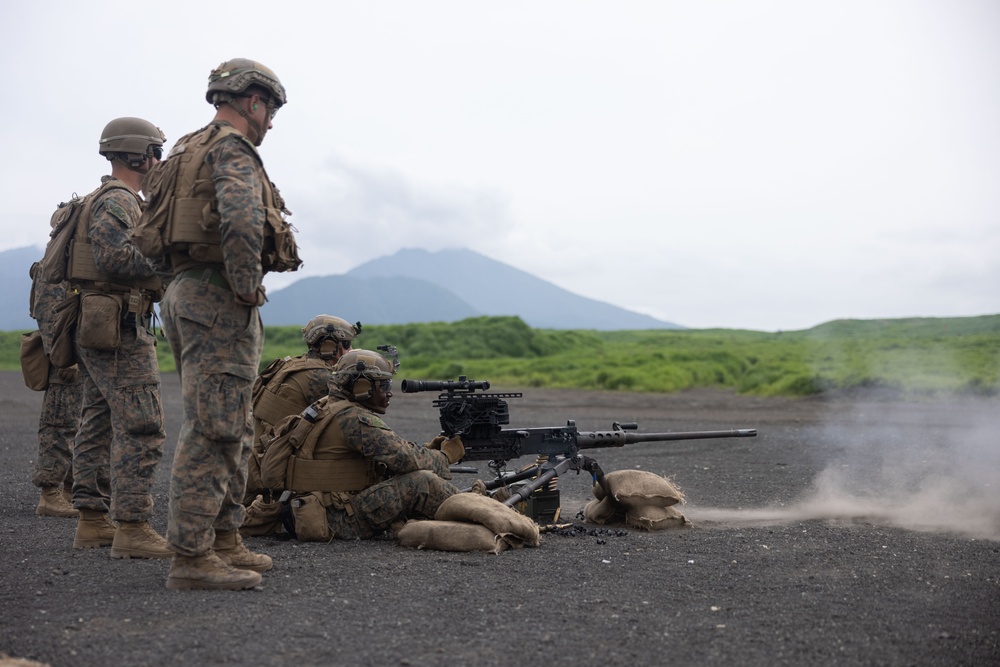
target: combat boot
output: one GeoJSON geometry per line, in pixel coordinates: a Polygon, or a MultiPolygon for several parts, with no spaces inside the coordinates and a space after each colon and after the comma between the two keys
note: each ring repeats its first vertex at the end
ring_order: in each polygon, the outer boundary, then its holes
{"type": "Polygon", "coordinates": [[[272,558],[266,555],[253,553],[243,544],[240,534],[235,531],[216,531],[216,535],[213,549],[220,559],[226,564],[238,569],[265,572],[271,569],[273,565],[272,558]]]}
{"type": "Polygon", "coordinates": [[[126,522],[122,521],[119,525],[114,536],[111,552],[111,557],[124,559],[135,558],[155,559],[162,558],[171,558],[175,554],[169,547],[165,538],[161,536],[146,522],[126,522]]]}
{"type": "Polygon", "coordinates": [[[95,510],[80,509],[73,547],[77,549],[93,548],[109,546],[113,543],[116,533],[116,526],[109,520],[108,513],[95,510]]]}
{"type": "Polygon", "coordinates": [[[70,518],[79,516],[79,511],[72,506],[64,496],[60,487],[42,487],[39,501],[36,510],[36,515],[44,516],[70,518]]]}
{"type": "Polygon", "coordinates": [[[236,590],[249,589],[258,585],[262,579],[259,573],[244,569],[235,568],[223,562],[217,554],[210,550],[208,553],[193,557],[174,555],[167,577],[166,588],[170,590],[236,590]]]}

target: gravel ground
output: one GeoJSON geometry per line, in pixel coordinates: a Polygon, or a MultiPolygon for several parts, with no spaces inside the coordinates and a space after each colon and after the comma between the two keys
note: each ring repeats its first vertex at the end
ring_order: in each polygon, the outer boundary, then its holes
{"type": "MultiPolygon", "coordinates": [[[[582,430],[607,430],[613,421],[638,421],[643,432],[758,428],[758,438],[651,443],[590,452],[607,471],[635,467],[668,475],[685,490],[692,528],[655,533],[597,530],[545,534],[540,547],[493,554],[458,554],[404,549],[389,539],[323,545],[256,537],[248,543],[276,560],[259,589],[245,592],[171,592],[164,589],[167,561],[114,561],[107,550],[72,550],[75,520],[35,517],[37,491],[30,483],[41,394],[25,389],[17,372],[0,373],[4,427],[0,436],[0,559],[0,653],[55,665],[502,665],[528,663],[547,665],[1000,665],[1000,447],[1000,406],[994,398],[906,403],[873,396],[799,400],[753,398],[711,390],[655,395],[529,389],[511,403],[512,426],[555,426],[573,418],[582,430]]],[[[424,441],[438,430],[429,394],[396,394],[386,420],[407,438],[424,441]]],[[[163,377],[168,439],[156,482],[154,527],[164,532],[169,467],[180,416],[179,385],[174,374],[163,377]]],[[[589,497],[589,479],[572,474],[560,480],[563,520],[572,519],[589,497]]]]}

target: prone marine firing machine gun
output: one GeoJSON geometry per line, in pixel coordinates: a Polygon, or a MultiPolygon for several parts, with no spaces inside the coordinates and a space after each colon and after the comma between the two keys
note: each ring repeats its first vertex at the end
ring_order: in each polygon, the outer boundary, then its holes
{"type": "MultiPolygon", "coordinates": [[[[486,461],[496,477],[485,485],[490,492],[504,487],[512,493],[504,502],[507,506],[516,507],[541,523],[557,521],[559,504],[555,478],[568,470],[585,470],[607,491],[602,470],[595,460],[580,453],[583,449],[622,446],[633,443],[757,436],[756,428],[709,431],[640,433],[636,423],[613,423],[610,431],[579,431],[572,419],[560,427],[502,428],[510,422],[507,399],[523,397],[521,393],[480,393],[490,388],[490,382],[471,380],[461,375],[456,381],[403,380],[401,386],[403,393],[440,391],[432,406],[439,408],[442,433],[449,437],[460,435],[465,449],[464,461],[486,461]],[[527,455],[536,456],[535,464],[515,472],[506,472],[506,463],[527,455]],[[528,504],[536,492],[546,495],[547,503],[528,504]]],[[[452,467],[456,472],[473,472],[477,470],[452,467]]]]}

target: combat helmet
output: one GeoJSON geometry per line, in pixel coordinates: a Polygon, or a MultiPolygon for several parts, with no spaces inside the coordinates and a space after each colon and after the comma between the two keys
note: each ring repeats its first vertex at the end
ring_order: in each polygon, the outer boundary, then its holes
{"type": "Polygon", "coordinates": [[[379,350],[386,350],[387,357],[380,352],[361,349],[350,350],[335,365],[333,375],[330,380],[331,387],[337,389],[352,401],[364,404],[371,409],[384,412],[375,406],[367,405],[367,401],[373,396],[374,388],[378,383],[391,380],[398,367],[398,359],[395,348],[390,346],[380,346],[379,350]]]}
{"type": "Polygon", "coordinates": [[[301,330],[304,341],[309,348],[317,350],[323,359],[333,359],[341,346],[345,349],[349,348],[350,342],[363,330],[360,321],[353,325],[339,317],[321,314],[310,320],[301,330]]]}
{"type": "Polygon", "coordinates": [[[111,160],[124,155],[123,161],[127,161],[128,165],[133,168],[138,167],[151,155],[158,159],[162,158],[162,147],[167,138],[160,129],[148,121],[134,117],[121,117],[110,121],[102,132],[99,144],[99,153],[111,160]]]}
{"type": "Polygon", "coordinates": [[[272,70],[257,62],[246,58],[235,58],[222,63],[210,72],[206,94],[206,99],[210,104],[217,105],[222,102],[246,94],[247,89],[254,85],[262,87],[270,93],[275,110],[288,102],[285,89],[276,75],[272,70]]]}

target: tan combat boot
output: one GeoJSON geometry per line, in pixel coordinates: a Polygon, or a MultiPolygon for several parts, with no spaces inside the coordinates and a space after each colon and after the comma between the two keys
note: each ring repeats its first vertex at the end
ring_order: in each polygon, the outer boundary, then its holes
{"type": "Polygon", "coordinates": [[[155,559],[173,557],[174,553],[169,547],[165,538],[160,535],[146,522],[124,522],[120,522],[114,537],[111,552],[111,557],[124,559],[135,558],[155,559]]]}
{"type": "Polygon", "coordinates": [[[261,575],[250,570],[235,568],[223,562],[216,553],[210,550],[207,554],[191,557],[174,555],[167,577],[166,588],[170,590],[193,590],[197,589],[220,590],[239,590],[253,588],[261,582],[261,575]]]}
{"type": "Polygon", "coordinates": [[[235,568],[260,572],[265,572],[271,569],[273,565],[272,559],[268,555],[252,553],[243,543],[240,534],[235,531],[222,532],[217,530],[213,549],[220,559],[225,563],[235,568]]]}
{"type": "Polygon", "coordinates": [[[58,487],[42,487],[39,501],[36,510],[36,514],[40,516],[61,517],[65,518],[78,517],[79,513],[64,496],[62,490],[58,487]]]}
{"type": "Polygon", "coordinates": [[[116,527],[110,520],[107,513],[94,510],[80,509],[78,521],[73,547],[77,549],[92,548],[110,546],[114,540],[116,533],[116,527]]]}

